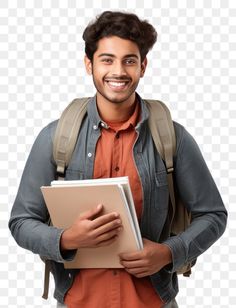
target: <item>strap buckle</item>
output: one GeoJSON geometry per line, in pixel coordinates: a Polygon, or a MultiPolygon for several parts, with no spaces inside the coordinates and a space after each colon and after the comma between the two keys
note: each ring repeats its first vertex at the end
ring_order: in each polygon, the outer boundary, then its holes
{"type": "Polygon", "coordinates": [[[174,169],[173,167],[169,167],[171,168],[167,168],[167,174],[173,173],[174,169]]]}

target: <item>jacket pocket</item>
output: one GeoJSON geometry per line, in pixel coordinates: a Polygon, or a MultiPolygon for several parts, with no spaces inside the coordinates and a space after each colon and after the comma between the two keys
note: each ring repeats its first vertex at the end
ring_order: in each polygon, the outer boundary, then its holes
{"type": "Polygon", "coordinates": [[[68,168],[66,171],[65,180],[81,180],[85,179],[85,175],[84,172],[82,172],[78,170],[70,169],[68,168]]]}
{"type": "Polygon", "coordinates": [[[153,185],[152,186],[152,192],[151,192],[154,204],[155,209],[162,212],[167,212],[168,208],[169,195],[168,186],[167,175],[165,171],[163,171],[155,173],[155,180],[153,185]]]}

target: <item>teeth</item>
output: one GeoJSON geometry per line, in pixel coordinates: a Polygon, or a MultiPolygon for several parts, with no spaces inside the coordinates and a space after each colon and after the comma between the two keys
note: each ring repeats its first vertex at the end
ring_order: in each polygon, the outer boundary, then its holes
{"type": "Polygon", "coordinates": [[[108,83],[112,86],[116,87],[125,86],[126,83],[124,82],[114,82],[108,81],[108,83]]]}

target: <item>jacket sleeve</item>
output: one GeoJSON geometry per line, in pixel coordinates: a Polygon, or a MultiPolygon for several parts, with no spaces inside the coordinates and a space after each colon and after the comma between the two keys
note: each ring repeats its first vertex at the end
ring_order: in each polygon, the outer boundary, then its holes
{"type": "MultiPolygon", "coordinates": [[[[60,238],[63,230],[50,226],[47,223],[49,217],[40,188],[42,185],[50,185],[51,180],[55,179],[56,169],[52,156],[52,136],[55,130],[55,121],[43,129],[38,136],[33,146],[24,169],[17,195],[13,205],[9,222],[9,227],[12,234],[16,241],[20,246],[44,257],[45,258],[60,262],[66,261],[60,253],[60,238]]],[[[67,255],[69,261],[72,256],[67,255]]]]}
{"type": "Polygon", "coordinates": [[[171,272],[175,272],[182,265],[193,260],[209,248],[223,233],[226,227],[227,213],[218,190],[200,151],[198,146],[192,136],[182,127],[182,135],[179,141],[175,163],[175,179],[176,185],[180,198],[192,215],[192,221],[189,227],[181,234],[168,238],[164,243],[168,245],[171,249],[173,262],[171,272]]]}

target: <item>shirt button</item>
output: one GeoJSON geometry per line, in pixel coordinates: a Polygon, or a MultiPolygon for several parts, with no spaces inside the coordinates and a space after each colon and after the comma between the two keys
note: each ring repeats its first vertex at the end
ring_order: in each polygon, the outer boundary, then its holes
{"type": "Polygon", "coordinates": [[[106,129],[108,129],[108,125],[106,123],[102,122],[101,121],[101,126],[106,129]]]}
{"type": "Polygon", "coordinates": [[[68,275],[70,280],[72,277],[71,273],[68,273],[70,274],[68,275]]]}
{"type": "Polygon", "coordinates": [[[95,130],[97,130],[98,126],[96,125],[94,125],[93,128],[95,130]]]}
{"type": "Polygon", "coordinates": [[[119,171],[119,167],[117,166],[115,169],[116,173],[117,172],[119,171]]]}
{"type": "Polygon", "coordinates": [[[92,153],[89,152],[88,155],[89,159],[90,158],[92,157],[92,153]]]}
{"type": "Polygon", "coordinates": [[[118,139],[119,139],[120,136],[118,132],[116,135],[117,140],[118,139]]]}

